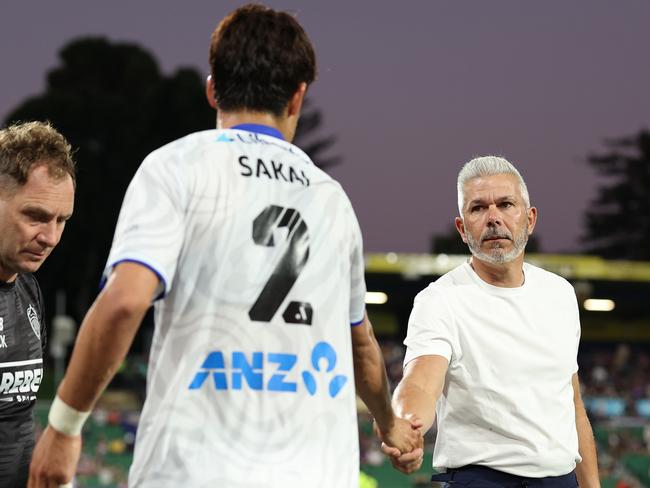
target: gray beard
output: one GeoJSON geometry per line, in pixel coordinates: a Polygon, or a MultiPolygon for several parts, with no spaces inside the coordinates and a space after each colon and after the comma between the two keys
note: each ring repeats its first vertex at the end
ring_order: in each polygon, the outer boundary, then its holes
{"type": "MultiPolygon", "coordinates": [[[[478,241],[474,240],[470,233],[466,233],[468,247],[472,255],[478,259],[487,263],[500,265],[511,262],[522,254],[528,241],[528,234],[527,229],[525,226],[519,235],[515,236],[512,249],[507,253],[498,245],[486,252],[482,250],[478,241]]],[[[503,234],[495,233],[488,233],[487,236],[481,236],[481,240],[490,235],[496,235],[503,236],[503,234]]]]}

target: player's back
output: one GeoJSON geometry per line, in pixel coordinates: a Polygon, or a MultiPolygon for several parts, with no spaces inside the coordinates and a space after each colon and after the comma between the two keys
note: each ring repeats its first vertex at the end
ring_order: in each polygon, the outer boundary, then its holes
{"type": "Polygon", "coordinates": [[[191,135],[156,151],[144,162],[127,193],[109,263],[126,259],[140,260],[159,274],[167,295],[156,304],[156,329],[152,346],[146,400],[137,437],[135,461],[130,474],[130,486],[294,486],[350,487],[358,485],[358,445],[349,324],[363,318],[363,278],[353,268],[362,266],[360,232],[349,201],[337,183],[313,165],[301,150],[267,132],[269,128],[244,126],[239,130],[208,131],[191,135]],[[158,230],[147,238],[157,250],[148,253],[144,240],[141,253],[126,251],[129,231],[138,235],[140,223],[158,230]],[[137,222],[145,214],[160,225],[137,222]]]}

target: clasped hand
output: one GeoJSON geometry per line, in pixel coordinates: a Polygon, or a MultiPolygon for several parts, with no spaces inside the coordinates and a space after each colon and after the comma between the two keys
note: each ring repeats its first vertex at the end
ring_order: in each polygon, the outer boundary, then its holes
{"type": "Polygon", "coordinates": [[[392,426],[385,430],[385,432],[380,429],[376,422],[374,422],[374,429],[376,434],[382,442],[381,449],[384,454],[388,456],[394,468],[406,474],[409,474],[419,469],[422,463],[424,450],[423,445],[422,423],[417,418],[410,421],[405,419],[394,417],[392,426]]]}

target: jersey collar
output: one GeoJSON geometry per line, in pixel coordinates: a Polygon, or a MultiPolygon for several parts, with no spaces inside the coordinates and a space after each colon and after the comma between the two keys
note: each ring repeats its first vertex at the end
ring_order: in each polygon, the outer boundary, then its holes
{"type": "Polygon", "coordinates": [[[235,129],[247,131],[261,134],[266,135],[284,140],[282,133],[276,128],[260,124],[244,123],[245,124],[240,124],[230,127],[231,129],[235,129]]]}
{"type": "Polygon", "coordinates": [[[15,286],[16,282],[18,278],[16,277],[17,278],[9,282],[7,282],[0,280],[0,291],[9,290],[13,289],[15,286]]]}

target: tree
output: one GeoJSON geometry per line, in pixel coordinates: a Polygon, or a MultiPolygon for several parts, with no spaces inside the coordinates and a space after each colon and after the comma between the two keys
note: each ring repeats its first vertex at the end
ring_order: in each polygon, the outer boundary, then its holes
{"type": "Polygon", "coordinates": [[[635,136],[606,141],[607,151],[602,154],[588,156],[588,163],[606,180],[597,188],[597,195],[585,213],[585,233],[582,238],[588,252],[612,259],[650,260],[650,198],[648,194],[650,187],[650,132],[642,130],[635,136]]]}
{"type": "Polygon", "coordinates": [[[337,165],[342,161],[342,157],[327,155],[327,152],[336,141],[336,137],[331,135],[324,138],[318,135],[317,131],[321,127],[323,119],[322,112],[312,106],[311,100],[307,98],[303,103],[302,113],[295,133],[294,143],[310,156],[310,157],[318,167],[325,170],[337,165]]]}
{"type": "MultiPolygon", "coordinates": [[[[83,38],[69,42],[60,50],[60,64],[47,74],[47,85],[44,93],[26,100],[8,116],[6,123],[30,120],[48,120],[65,135],[76,150],[75,157],[78,163],[77,193],[74,216],[68,224],[60,244],[39,272],[39,280],[45,292],[47,308],[51,311],[56,289],[64,289],[69,299],[69,313],[78,318],[82,317],[97,292],[102,269],[106,261],[122,199],[128,184],[143,159],[148,153],[164,144],[189,133],[215,127],[216,116],[205,100],[203,78],[196,70],[183,68],[168,76],[162,74],[154,57],[146,50],[134,44],[111,42],[103,38],[83,38]]],[[[297,132],[302,141],[309,141],[305,151],[325,166],[335,164],[339,159],[322,155],[332,144],[334,137],[320,139],[313,134],[321,126],[322,114],[307,102],[305,115],[297,132]]]]}
{"type": "Polygon", "coordinates": [[[208,128],[214,124],[214,115],[208,106],[200,103],[203,91],[203,81],[193,70],[181,69],[169,77],[162,76],[156,61],[148,52],[133,44],[112,44],[104,38],[85,38],[68,43],[60,52],[61,64],[48,73],[46,93],[27,100],[9,115],[7,122],[22,120],[48,119],[65,135],[76,150],[75,159],[79,162],[75,214],[67,226],[61,243],[38,274],[48,302],[55,289],[63,288],[72,299],[72,313],[80,318],[96,294],[102,269],[110,247],[114,227],[125,190],[141,161],[151,150],[188,132],[208,128]]]}

